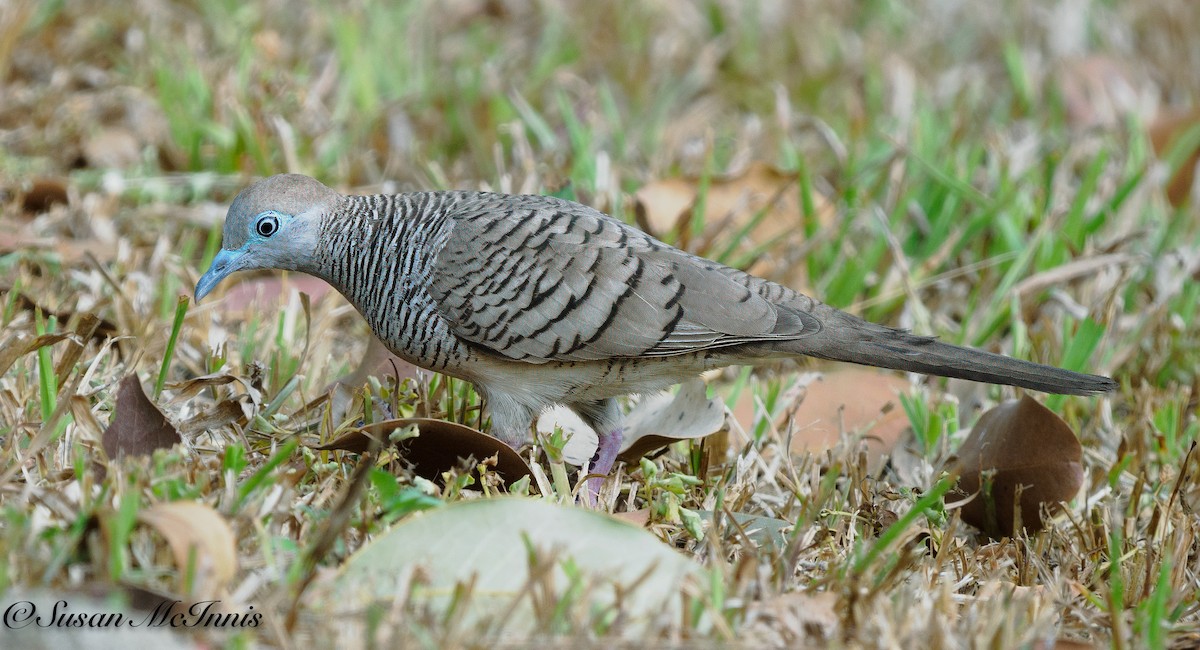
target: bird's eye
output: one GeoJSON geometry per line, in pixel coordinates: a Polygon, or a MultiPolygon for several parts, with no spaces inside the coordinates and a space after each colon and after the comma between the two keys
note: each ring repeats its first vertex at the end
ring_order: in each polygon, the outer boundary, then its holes
{"type": "Polygon", "coordinates": [[[262,237],[270,237],[278,231],[279,227],[278,219],[273,215],[267,214],[260,217],[255,226],[257,234],[262,237]]]}

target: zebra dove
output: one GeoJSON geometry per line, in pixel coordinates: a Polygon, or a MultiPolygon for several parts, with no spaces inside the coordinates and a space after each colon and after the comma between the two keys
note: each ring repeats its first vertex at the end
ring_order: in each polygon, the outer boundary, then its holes
{"type": "Polygon", "coordinates": [[[865,321],[782,286],[677,249],[592,208],[558,198],[455,191],[345,197],[308,176],[277,175],[251,185],[234,199],[224,225],[223,246],[194,290],[197,302],[234,271],[267,268],[299,271],[318,276],[334,286],[361,312],[373,331],[394,353],[416,365],[473,382],[491,410],[492,434],[514,447],[527,440],[533,418],[549,404],[569,406],[597,431],[601,441],[591,469],[607,475],[621,443],[622,417],[615,397],[660,390],[713,368],[774,358],[807,356],[1065,394],[1091,394],[1115,389],[1115,381],[958,346],[865,321]]]}

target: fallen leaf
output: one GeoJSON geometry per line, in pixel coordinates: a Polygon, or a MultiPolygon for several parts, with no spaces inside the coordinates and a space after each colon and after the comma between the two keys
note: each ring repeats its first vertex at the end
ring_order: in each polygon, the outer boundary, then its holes
{"type": "Polygon", "coordinates": [[[76,324],[74,330],[74,337],[70,338],[66,350],[60,357],[55,367],[56,385],[61,386],[66,385],[68,375],[75,370],[84,349],[83,343],[92,339],[101,322],[99,318],[91,313],[83,313],[76,324]]]}
{"type": "Polygon", "coordinates": [[[181,430],[189,436],[222,428],[236,422],[244,424],[250,419],[246,403],[233,399],[227,399],[222,401],[205,411],[181,424],[181,430]]]}
{"type": "Polygon", "coordinates": [[[962,506],[962,519],[993,538],[1012,536],[1018,529],[1018,524],[1031,532],[1041,530],[1047,524],[1040,515],[1043,506],[1052,510],[1075,497],[1083,482],[1082,451],[1077,438],[1062,419],[1027,395],[1018,400],[1008,401],[983,414],[958,451],[954,471],[959,474],[958,492],[971,499],[962,506]]]}
{"type": "Polygon", "coordinates": [[[645,528],[649,521],[650,513],[649,508],[642,508],[637,510],[611,513],[613,516],[641,528],[645,528]]]}
{"type": "Polygon", "coordinates": [[[124,455],[148,455],[159,449],[167,449],[183,441],[178,431],[149,399],[135,373],[130,373],[120,383],[116,405],[109,425],[102,435],[102,445],[109,458],[114,459],[124,455]]]}
{"type": "Polygon", "coordinates": [[[706,385],[699,377],[682,383],[676,395],[664,393],[644,397],[633,409],[626,418],[626,427],[618,459],[626,463],[635,462],[648,453],[677,441],[703,438],[719,431],[726,426],[725,419],[726,413],[723,401],[717,398],[708,398],[706,385]]]}
{"type": "Polygon", "coordinates": [[[699,192],[697,181],[673,178],[652,182],[638,189],[634,194],[636,218],[641,229],[657,236],[679,229],[683,229],[690,217],[699,192]]]}
{"type": "Polygon", "coordinates": [[[56,332],[41,335],[26,339],[18,339],[15,335],[5,340],[0,347],[0,375],[4,374],[16,360],[41,348],[47,346],[54,345],[71,337],[70,333],[56,332]]]}
{"type": "MultiPolygon", "coordinates": [[[[1200,108],[1180,109],[1164,111],[1149,125],[1149,136],[1156,154],[1160,157],[1166,156],[1186,137],[1191,137],[1195,129],[1200,128],[1200,108]]],[[[1172,175],[1166,185],[1166,195],[1171,204],[1177,207],[1183,204],[1191,198],[1197,174],[1197,168],[1200,163],[1200,146],[1193,146],[1177,169],[1172,170],[1172,175]]]]}
{"type": "Polygon", "coordinates": [[[69,201],[68,189],[65,181],[57,178],[37,178],[32,181],[27,189],[21,194],[21,206],[23,211],[32,214],[39,214],[47,211],[55,205],[67,205],[69,201]]]}
{"type": "Polygon", "coordinates": [[[182,591],[190,575],[192,591],[189,596],[200,600],[215,599],[220,597],[236,573],[237,563],[235,536],[224,518],[212,508],[202,503],[191,501],[178,501],[158,504],[138,512],[137,519],[165,537],[173,555],[182,591]]]}
{"type": "MultiPolygon", "coordinates": [[[[725,423],[724,403],[720,399],[707,397],[707,387],[699,377],[682,384],[676,394],[662,393],[645,396],[635,405],[625,419],[625,427],[618,460],[628,463],[636,461],[646,454],[681,440],[703,438],[723,430],[725,423]]],[[[564,461],[573,466],[580,467],[595,455],[598,439],[595,431],[566,406],[555,406],[540,414],[536,427],[541,435],[550,435],[556,426],[562,430],[568,441],[563,450],[564,461]]]]}
{"type": "Polygon", "coordinates": [[[77,434],[81,440],[86,441],[90,446],[101,441],[104,427],[100,425],[91,410],[90,400],[80,395],[74,395],[71,399],[70,407],[72,416],[75,421],[77,434]]]}
{"type": "Polygon", "coordinates": [[[411,593],[416,600],[408,604],[447,612],[451,606],[465,629],[480,629],[487,624],[494,643],[510,635],[523,639],[539,628],[538,616],[556,615],[561,621],[591,616],[619,604],[622,632],[635,636],[655,619],[680,617],[680,593],[689,577],[699,578],[700,567],[646,531],[604,514],[534,499],[507,497],[458,502],[414,515],[377,537],[347,560],[333,586],[331,602],[320,607],[354,612],[373,602],[389,603],[411,593]],[[575,580],[581,580],[588,597],[571,599],[561,597],[575,580]],[[426,582],[419,590],[406,588],[417,570],[426,582]],[[560,612],[538,611],[537,602],[573,610],[560,612]],[[469,585],[469,595],[455,597],[456,585],[469,585]]]}
{"type": "Polygon", "coordinates": [[[836,446],[843,434],[858,434],[867,442],[869,470],[873,472],[881,467],[886,456],[909,429],[910,423],[898,398],[912,387],[903,377],[887,372],[861,368],[849,368],[822,374],[807,385],[792,418],[795,428],[790,447],[792,454],[819,453],[836,446]]]}
{"type": "Polygon", "coordinates": [[[498,439],[461,424],[429,418],[399,418],[365,426],[351,431],[328,443],[310,447],[317,450],[341,450],[361,454],[369,449],[373,438],[382,437],[386,440],[393,431],[415,424],[420,434],[403,440],[396,444],[401,457],[413,465],[413,471],[430,481],[441,482],[443,473],[461,465],[463,459],[472,458],[479,460],[497,457],[494,471],[509,485],[532,473],[528,465],[516,451],[498,439]]]}
{"type": "MultiPolygon", "coordinates": [[[[744,254],[763,253],[747,270],[753,273],[797,288],[807,284],[803,265],[784,258],[787,251],[792,250],[803,240],[804,223],[797,179],[794,174],[780,172],[769,165],[760,162],[749,165],[744,172],[732,177],[712,179],[701,199],[702,180],[698,179],[665,179],[645,185],[635,193],[635,210],[640,227],[657,236],[673,231],[679,232],[681,247],[703,255],[732,248],[744,254]],[[704,232],[694,233],[687,227],[695,208],[703,200],[704,232]]],[[[813,192],[815,219],[823,226],[831,225],[836,211],[824,197],[813,192]]]]}
{"type": "Polygon", "coordinates": [[[237,377],[227,372],[220,372],[213,374],[205,375],[178,382],[167,382],[164,387],[174,393],[173,401],[181,401],[191,398],[201,391],[211,387],[223,386],[239,381],[237,377]]]}

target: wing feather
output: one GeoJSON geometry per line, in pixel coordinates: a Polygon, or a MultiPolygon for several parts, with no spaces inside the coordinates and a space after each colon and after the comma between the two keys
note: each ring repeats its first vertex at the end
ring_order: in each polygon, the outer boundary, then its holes
{"type": "Polygon", "coordinates": [[[437,256],[430,292],[456,335],[495,355],[534,363],[583,361],[622,357],[658,357],[758,342],[800,338],[820,331],[820,322],[793,299],[799,295],[774,284],[677,250],[593,209],[549,197],[490,195],[459,209],[451,218],[453,226],[437,256]]]}

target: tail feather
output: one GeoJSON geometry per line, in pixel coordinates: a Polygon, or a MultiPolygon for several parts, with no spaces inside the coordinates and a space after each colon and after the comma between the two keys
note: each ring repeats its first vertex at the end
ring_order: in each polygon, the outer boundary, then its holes
{"type": "Polygon", "coordinates": [[[995,384],[1011,385],[1049,393],[1087,395],[1115,390],[1117,383],[1108,377],[1075,372],[1055,367],[1016,359],[976,349],[945,343],[933,337],[920,336],[868,322],[823,305],[832,314],[819,314],[824,329],[818,334],[790,342],[801,354],[846,362],[995,384]]]}

